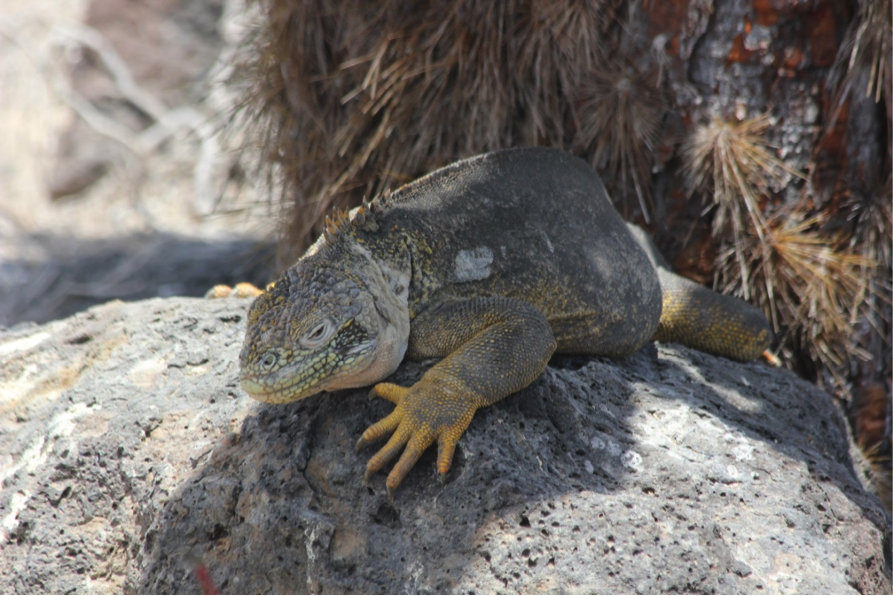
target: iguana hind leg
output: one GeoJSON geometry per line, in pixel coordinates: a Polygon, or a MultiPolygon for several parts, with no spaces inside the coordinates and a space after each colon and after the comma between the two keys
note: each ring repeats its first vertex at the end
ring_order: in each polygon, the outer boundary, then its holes
{"type": "Polygon", "coordinates": [[[408,355],[413,359],[444,357],[409,389],[385,382],[376,385],[372,393],[395,403],[396,407],[390,415],[367,429],[356,445],[359,449],[392,433],[390,440],[367,464],[366,480],[403,451],[398,461],[388,476],[387,485],[390,494],[398,486],[425,450],[436,441],[438,445],[437,467],[443,477],[449,470],[458,440],[470,423],[477,409],[489,405],[527,386],[541,374],[555,349],[556,342],[545,318],[539,310],[523,301],[505,298],[477,298],[447,304],[424,312],[413,320],[408,355]]]}

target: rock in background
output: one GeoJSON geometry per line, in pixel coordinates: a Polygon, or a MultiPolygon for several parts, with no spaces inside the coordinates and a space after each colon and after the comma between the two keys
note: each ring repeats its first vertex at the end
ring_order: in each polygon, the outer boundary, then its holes
{"type": "MultiPolygon", "coordinates": [[[[462,440],[446,485],[436,482],[433,451],[425,455],[389,503],[381,474],[364,487],[361,476],[372,449],[355,454],[352,445],[364,428],[391,408],[384,400],[369,402],[363,390],[324,394],[281,407],[253,403],[237,385],[238,359],[248,302],[233,300],[157,299],[129,304],[111,302],[68,319],[0,334],[0,451],[3,455],[0,497],[0,592],[125,592],[180,593],[200,591],[195,569],[205,570],[222,593],[316,592],[559,592],[890,593],[890,517],[859,481],[862,462],[849,444],[844,420],[829,396],[787,372],[758,363],[738,364],[673,345],[649,347],[623,360],[556,358],[532,386],[479,413],[462,440]]],[[[423,373],[425,364],[404,364],[392,380],[410,384],[423,373]]]]}

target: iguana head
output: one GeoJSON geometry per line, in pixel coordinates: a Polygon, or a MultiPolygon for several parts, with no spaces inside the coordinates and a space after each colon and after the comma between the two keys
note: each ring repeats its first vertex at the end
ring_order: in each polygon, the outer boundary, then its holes
{"type": "Polygon", "coordinates": [[[322,391],[364,386],[379,381],[393,372],[401,361],[406,348],[406,338],[400,338],[384,309],[376,305],[375,288],[371,288],[345,266],[300,261],[269,289],[258,297],[250,308],[245,340],[240,356],[242,387],[255,399],[269,403],[282,403],[298,400],[322,391]]]}

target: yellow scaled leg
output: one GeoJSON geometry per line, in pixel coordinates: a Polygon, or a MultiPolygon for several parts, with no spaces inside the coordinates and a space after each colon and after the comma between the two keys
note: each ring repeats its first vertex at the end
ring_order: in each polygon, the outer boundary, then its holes
{"type": "Polygon", "coordinates": [[[490,405],[530,384],[542,372],[557,344],[545,318],[537,309],[522,301],[503,298],[477,298],[451,303],[422,314],[412,322],[408,353],[412,358],[445,357],[409,389],[385,382],[376,385],[370,395],[384,398],[395,404],[394,412],[367,429],[357,443],[357,450],[390,435],[387,444],[368,462],[365,477],[367,484],[372,475],[400,455],[385,483],[390,496],[429,446],[436,441],[438,445],[437,467],[442,481],[449,470],[459,440],[471,422],[477,409],[490,405]]]}

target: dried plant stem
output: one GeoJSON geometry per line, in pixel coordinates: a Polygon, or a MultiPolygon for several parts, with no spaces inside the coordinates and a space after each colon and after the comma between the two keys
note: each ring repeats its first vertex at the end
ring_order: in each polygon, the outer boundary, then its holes
{"type": "Polygon", "coordinates": [[[735,123],[724,121],[717,116],[708,124],[697,127],[683,147],[684,171],[689,195],[712,186],[713,201],[719,207],[714,222],[714,233],[718,236],[723,234],[727,226],[731,224],[737,242],[748,228],[742,218],[742,209],[746,212],[751,224],[750,228],[761,240],[765,239],[766,224],[760,208],[760,197],[767,192],[771,180],[781,181],[782,172],[805,179],[804,174],[786,165],[783,161],[771,154],[763,138],[763,134],[769,125],[769,116],[765,115],[735,123]]]}
{"type": "Polygon", "coordinates": [[[774,327],[785,334],[785,343],[790,340],[789,333],[802,335],[801,344],[830,372],[839,386],[845,384],[846,363],[853,353],[847,340],[866,297],[865,282],[877,265],[861,253],[848,250],[843,237],[830,237],[821,231],[822,217],[807,216],[804,211],[795,208],[768,218],[763,239],[751,234],[744,236],[742,244],[728,245],[720,252],[719,273],[724,291],[749,292],[769,312],[774,327]],[[746,278],[737,273],[743,265],[749,274],[746,278]],[[756,288],[763,288],[765,292],[756,292],[756,288]]]}
{"type": "MultiPolygon", "coordinates": [[[[297,3],[289,0],[259,0],[265,20],[235,73],[244,79],[246,116],[268,131],[264,148],[269,162],[281,164],[283,177],[278,186],[286,195],[283,202],[294,206],[288,241],[299,253],[320,230],[320,217],[331,205],[349,205],[456,159],[489,150],[521,145],[586,146],[575,137],[573,99],[579,97],[579,87],[595,73],[607,70],[610,62],[605,45],[619,15],[620,1],[510,0],[498,3],[458,0],[438,4],[414,3],[404,4],[317,0],[297,3]]],[[[634,179],[644,197],[649,185],[634,179]]]]}
{"type": "Polygon", "coordinates": [[[864,92],[865,98],[874,95],[874,101],[879,102],[884,92],[889,93],[889,83],[886,79],[889,70],[891,57],[891,31],[893,31],[893,5],[890,0],[859,0],[857,14],[840,49],[830,80],[839,89],[837,102],[840,106],[855,84],[858,77],[867,70],[868,78],[864,92]]]}
{"type": "Polygon", "coordinates": [[[622,196],[628,195],[627,185],[631,182],[645,222],[651,222],[648,204],[651,198],[650,179],[654,148],[658,141],[660,126],[665,109],[662,95],[653,82],[629,68],[604,73],[594,73],[592,80],[581,92],[585,98],[578,111],[576,118],[580,123],[579,140],[591,152],[593,164],[618,186],[622,196]]]}

